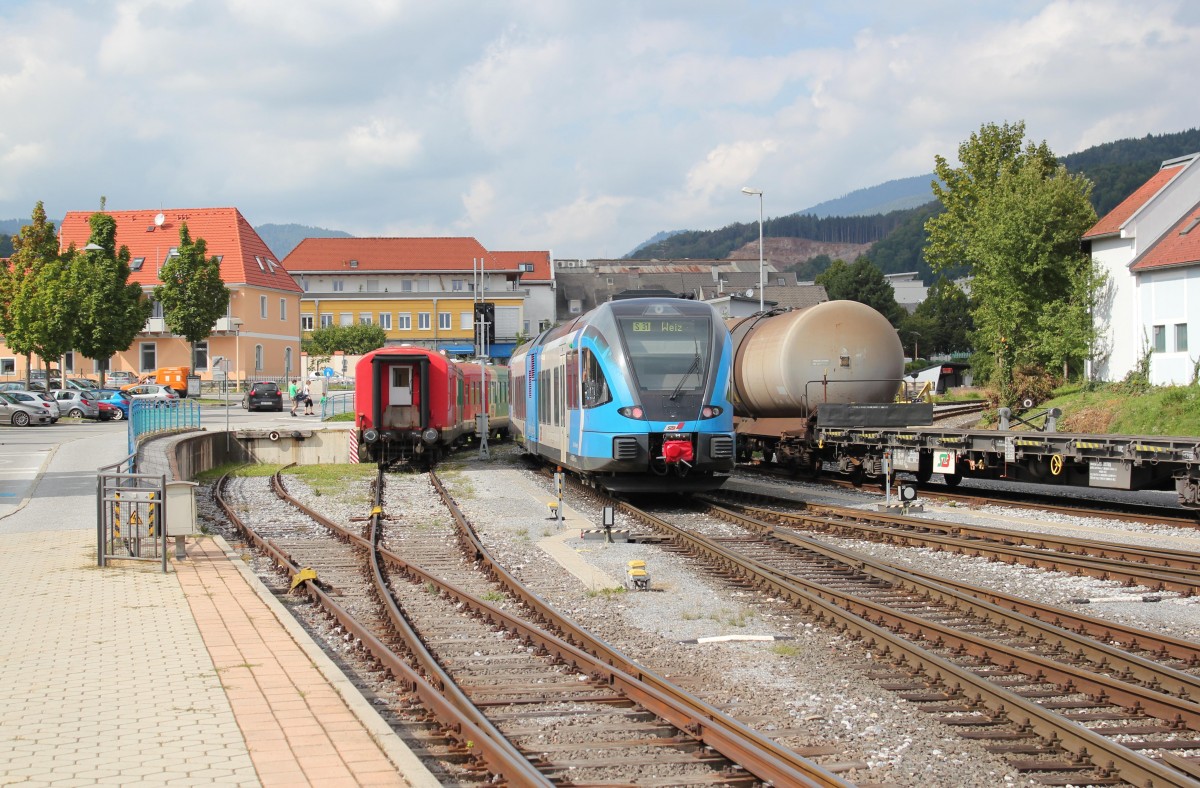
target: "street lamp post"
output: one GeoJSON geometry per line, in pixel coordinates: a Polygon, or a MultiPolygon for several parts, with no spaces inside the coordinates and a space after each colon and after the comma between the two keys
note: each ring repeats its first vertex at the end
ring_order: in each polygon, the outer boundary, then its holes
{"type": "Polygon", "coordinates": [[[235,333],[235,385],[240,375],[240,329],[243,324],[242,320],[238,318],[232,318],[231,324],[235,333]]]}
{"type": "Polygon", "coordinates": [[[758,195],[759,203],[759,274],[760,284],[759,288],[760,304],[760,312],[765,312],[764,293],[765,286],[764,273],[763,238],[763,193],[761,189],[754,189],[750,187],[742,187],[742,193],[748,195],[758,195]]]}

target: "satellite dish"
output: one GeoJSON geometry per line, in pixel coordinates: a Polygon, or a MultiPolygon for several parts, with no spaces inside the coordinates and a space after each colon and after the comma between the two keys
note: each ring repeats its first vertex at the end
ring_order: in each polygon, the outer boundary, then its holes
{"type": "Polygon", "coordinates": [[[748,297],[752,297],[754,293],[754,291],[751,287],[751,289],[747,289],[745,292],[745,296],[748,297]]]}
{"type": "Polygon", "coordinates": [[[161,227],[165,220],[165,215],[160,212],[154,218],[154,222],[156,226],[161,227]]]}

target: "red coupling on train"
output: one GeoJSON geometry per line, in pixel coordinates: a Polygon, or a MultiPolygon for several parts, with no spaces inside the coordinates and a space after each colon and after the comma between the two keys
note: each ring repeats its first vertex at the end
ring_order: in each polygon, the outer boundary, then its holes
{"type": "Polygon", "coordinates": [[[675,464],[680,462],[691,463],[694,459],[694,452],[692,444],[689,440],[669,440],[664,442],[663,447],[663,457],[667,463],[675,464]]]}

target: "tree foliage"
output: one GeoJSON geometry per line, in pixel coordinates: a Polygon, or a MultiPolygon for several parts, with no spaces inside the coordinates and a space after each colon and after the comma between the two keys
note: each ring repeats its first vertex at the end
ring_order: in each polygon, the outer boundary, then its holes
{"type": "Polygon", "coordinates": [[[944,186],[935,182],[934,189],[945,211],[928,219],[926,257],[936,271],[968,265],[972,276],[974,368],[978,377],[998,384],[1002,404],[1014,405],[1013,372],[1017,366],[1078,365],[1087,355],[1094,330],[1089,316],[1103,281],[1079,246],[1079,238],[1097,219],[1089,200],[1091,184],[1082,176],[1069,174],[1045,144],[1024,143],[1024,123],[998,125],[986,124],[959,147],[959,167],[953,169],[942,156],[936,157],[936,171],[944,186]]]}
{"type": "Polygon", "coordinates": [[[923,356],[966,352],[971,349],[970,336],[973,326],[970,301],[960,288],[945,277],[940,277],[929,289],[926,299],[919,304],[913,314],[904,318],[899,328],[902,340],[908,345],[915,338],[923,356]]]}
{"type": "Polygon", "coordinates": [[[868,258],[862,257],[850,264],[836,259],[827,270],[816,277],[816,284],[823,285],[831,300],[853,300],[869,305],[885,316],[893,326],[898,326],[905,313],[896,301],[893,287],[887,281],[881,271],[868,258]]]}
{"type": "Polygon", "coordinates": [[[182,336],[192,344],[192,367],[195,368],[195,345],[209,337],[218,319],[225,315],[229,309],[230,291],[221,278],[219,257],[207,257],[207,244],[204,238],[191,239],[186,222],[180,226],[180,240],[177,252],[163,264],[159,277],[162,283],[155,288],[154,296],[163,306],[164,321],[172,333],[182,336]]]}
{"type": "Polygon", "coordinates": [[[23,226],[13,240],[14,251],[0,284],[4,306],[0,322],[8,347],[16,353],[28,356],[36,354],[48,362],[57,359],[72,349],[76,326],[75,317],[79,301],[79,293],[70,268],[70,256],[60,256],[54,224],[47,221],[43,203],[39,201],[32,212],[31,223],[23,226]]]}
{"type": "Polygon", "coordinates": [[[352,355],[360,355],[384,346],[386,339],[386,332],[379,325],[358,323],[346,326],[330,326],[314,330],[309,337],[302,340],[302,349],[313,358],[327,358],[337,351],[352,355]]]}
{"type": "Polygon", "coordinates": [[[107,359],[115,353],[128,349],[139,332],[143,330],[153,307],[137,283],[131,283],[130,253],[125,245],[116,250],[116,222],[110,214],[96,213],[89,216],[90,234],[88,246],[100,246],[100,250],[69,250],[80,301],[76,312],[77,320],[76,348],[88,358],[107,359]]]}

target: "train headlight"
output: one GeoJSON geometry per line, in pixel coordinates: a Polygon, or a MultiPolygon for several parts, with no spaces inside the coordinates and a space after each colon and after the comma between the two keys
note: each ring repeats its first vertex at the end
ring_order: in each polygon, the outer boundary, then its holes
{"type": "Polygon", "coordinates": [[[438,431],[433,428],[426,428],[421,434],[422,439],[427,443],[432,444],[438,439],[438,431]]]}
{"type": "Polygon", "coordinates": [[[367,443],[374,443],[378,441],[380,436],[379,432],[374,429],[368,429],[363,432],[363,440],[367,443]]]}
{"type": "Polygon", "coordinates": [[[723,409],[719,406],[710,405],[704,407],[701,412],[702,418],[707,419],[717,417],[723,413],[723,409]]]}
{"type": "Polygon", "coordinates": [[[619,414],[628,418],[639,419],[643,419],[645,415],[643,409],[639,406],[629,406],[618,409],[619,414]]]}

